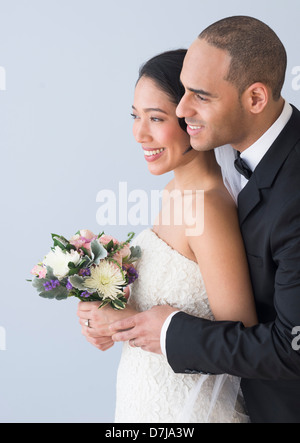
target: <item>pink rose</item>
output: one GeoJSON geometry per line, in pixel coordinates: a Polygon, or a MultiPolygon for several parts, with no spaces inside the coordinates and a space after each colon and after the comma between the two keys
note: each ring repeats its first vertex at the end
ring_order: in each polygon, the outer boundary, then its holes
{"type": "Polygon", "coordinates": [[[82,238],[83,237],[87,240],[91,241],[95,238],[97,237],[94,233],[89,230],[85,229],[84,230],[80,230],[80,234],[82,238]]]}
{"type": "Polygon", "coordinates": [[[115,243],[113,244],[119,244],[118,239],[117,241],[114,237],[107,235],[103,235],[99,238],[99,242],[104,245],[107,245],[111,240],[115,243]]]}
{"type": "Polygon", "coordinates": [[[41,265],[37,265],[31,270],[31,274],[32,274],[39,277],[40,278],[45,278],[47,273],[47,271],[45,267],[41,265]]]}
{"type": "Polygon", "coordinates": [[[77,250],[83,247],[88,250],[90,250],[90,244],[93,239],[98,238],[91,231],[84,229],[86,230],[80,230],[80,235],[78,234],[74,235],[70,240],[70,243],[74,246],[75,246],[77,250]]]}
{"type": "Polygon", "coordinates": [[[118,252],[120,253],[122,258],[124,258],[128,256],[130,256],[131,252],[130,250],[130,246],[127,244],[118,252]]]}
{"type": "Polygon", "coordinates": [[[129,245],[125,245],[124,247],[113,256],[113,259],[117,261],[118,262],[121,267],[122,265],[123,259],[128,256],[130,256],[130,252],[131,253],[129,245]]]}

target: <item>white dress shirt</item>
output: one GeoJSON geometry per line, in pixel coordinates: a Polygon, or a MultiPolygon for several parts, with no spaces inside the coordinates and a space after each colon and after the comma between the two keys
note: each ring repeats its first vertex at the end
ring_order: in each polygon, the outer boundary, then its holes
{"type": "MultiPolygon", "coordinates": [[[[241,157],[247,164],[252,171],[253,172],[262,159],[286,125],[290,119],[292,115],[293,110],[291,105],[286,101],[283,110],[280,116],[270,128],[251,146],[241,153],[241,157]]],[[[174,315],[181,311],[176,311],[169,316],[164,323],[161,331],[160,340],[161,348],[162,352],[166,357],[166,336],[168,328],[174,315]]],[[[241,190],[245,187],[248,181],[245,177],[241,175],[241,190]]]]}

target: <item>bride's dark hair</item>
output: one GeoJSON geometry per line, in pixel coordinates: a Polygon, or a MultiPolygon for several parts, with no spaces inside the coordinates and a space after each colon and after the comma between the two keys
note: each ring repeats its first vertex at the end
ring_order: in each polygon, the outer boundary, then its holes
{"type": "MultiPolygon", "coordinates": [[[[185,49],[178,49],[165,52],[155,56],[142,65],[139,71],[139,76],[137,83],[143,76],[153,80],[161,90],[168,94],[171,101],[176,105],[178,105],[185,91],[180,79],[180,75],[187,50],[185,49]]],[[[187,126],[184,119],[180,117],[179,122],[182,129],[186,131],[187,126]]]]}

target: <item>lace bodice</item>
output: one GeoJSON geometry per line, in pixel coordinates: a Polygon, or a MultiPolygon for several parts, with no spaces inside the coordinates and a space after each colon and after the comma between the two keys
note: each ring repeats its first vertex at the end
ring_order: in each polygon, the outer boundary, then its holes
{"type": "Polygon", "coordinates": [[[188,313],[209,319],[213,319],[206,293],[204,282],[197,263],[190,260],[172,248],[155,234],[150,228],[142,232],[135,240],[134,244],[139,245],[142,249],[142,256],[138,264],[139,277],[132,287],[130,302],[137,310],[142,311],[147,310],[156,305],[163,304],[168,304],[173,306],[188,313]]]}
{"type": "MultiPolygon", "coordinates": [[[[117,386],[116,422],[127,422],[136,423],[140,422],[165,423],[178,422],[182,421],[182,413],[187,403],[191,401],[191,395],[202,376],[198,375],[175,374],[169,365],[165,357],[144,351],[139,348],[131,348],[128,343],[124,343],[121,359],[118,371],[117,386]]],[[[139,311],[145,311],[158,304],[169,304],[193,315],[212,320],[214,319],[209,304],[202,276],[197,263],[191,261],[169,246],[150,229],[146,229],[139,234],[133,243],[140,246],[142,250],[142,255],[137,267],[140,276],[133,284],[129,303],[139,311]]],[[[210,405],[216,376],[209,376],[204,382],[199,394],[188,415],[190,422],[205,422],[210,405]]],[[[229,416],[226,411],[226,398],[217,400],[210,422],[242,421],[240,418],[229,416]]]]}

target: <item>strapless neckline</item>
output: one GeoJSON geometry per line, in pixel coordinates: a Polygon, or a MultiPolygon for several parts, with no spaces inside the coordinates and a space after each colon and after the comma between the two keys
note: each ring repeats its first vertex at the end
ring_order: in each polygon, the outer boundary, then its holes
{"type": "Polygon", "coordinates": [[[184,259],[198,267],[198,263],[193,260],[190,259],[175,249],[159,236],[152,228],[149,228],[144,231],[150,231],[150,233],[154,235],[159,242],[161,242],[170,250],[177,254],[184,259]]]}

